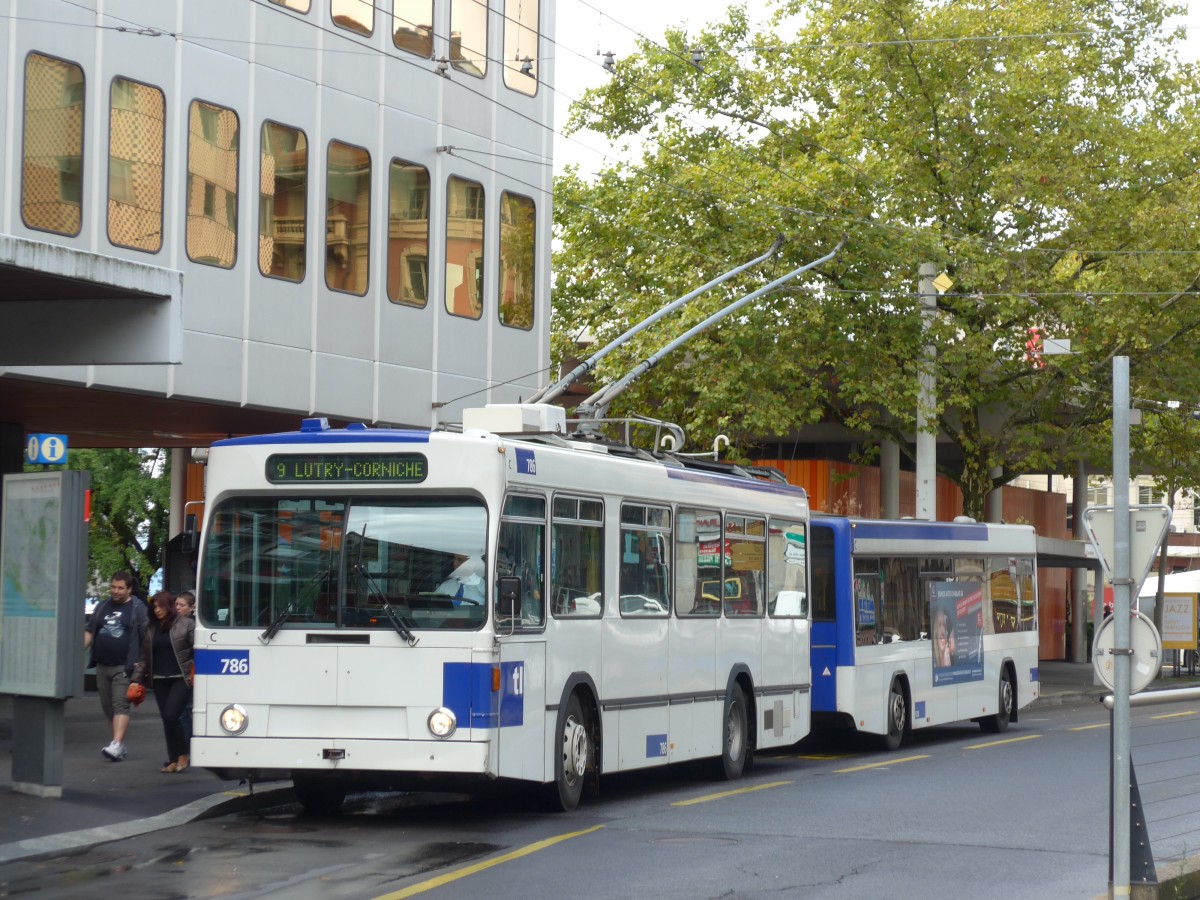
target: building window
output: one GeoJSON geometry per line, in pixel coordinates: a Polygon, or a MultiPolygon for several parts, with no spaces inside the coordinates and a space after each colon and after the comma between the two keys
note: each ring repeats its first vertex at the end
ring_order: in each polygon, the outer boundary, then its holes
{"type": "Polygon", "coordinates": [[[261,128],[260,180],[259,268],[263,275],[298,282],[304,280],[306,269],[306,220],[308,181],[306,136],[302,131],[267,120],[261,128]]]}
{"type": "Polygon", "coordinates": [[[308,13],[310,6],[310,0],[269,0],[273,3],[301,13],[308,13]]]}
{"type": "Polygon", "coordinates": [[[502,191],[500,203],[500,251],[498,313],[501,324],[527,330],[532,328],[534,315],[535,245],[535,209],[533,199],[502,191]]]}
{"type": "Polygon", "coordinates": [[[373,33],[374,6],[372,0],[331,0],[331,12],[334,25],[367,36],[373,33]]]}
{"type": "Polygon", "coordinates": [[[504,80],[507,87],[525,94],[532,95],[536,93],[538,81],[538,26],[539,0],[504,0],[504,80]]]}
{"type": "Polygon", "coordinates": [[[459,71],[481,78],[485,76],[488,62],[487,43],[488,10],[486,0],[451,0],[450,13],[450,63],[459,71]]]}
{"type": "Polygon", "coordinates": [[[1100,483],[1089,483],[1088,488],[1088,502],[1089,506],[1107,506],[1110,504],[1109,495],[1109,485],[1102,482],[1100,483]]]}
{"type": "Polygon", "coordinates": [[[433,0],[393,0],[393,43],[398,48],[426,58],[432,57],[433,12],[433,0]]]}
{"type": "Polygon", "coordinates": [[[236,263],[239,165],[239,118],[232,109],[197,100],[190,104],[189,123],[186,245],[190,260],[229,269],[236,263]]]}
{"type": "Polygon", "coordinates": [[[475,319],[479,319],[482,313],[482,300],[481,291],[484,260],[483,228],[484,224],[484,190],[482,184],[457,177],[451,177],[448,182],[447,203],[445,309],[452,315],[475,319]]]}
{"type": "Polygon", "coordinates": [[[1161,501],[1155,495],[1155,489],[1153,485],[1138,485],[1138,503],[1141,505],[1151,505],[1161,501]]]}
{"type": "Polygon", "coordinates": [[[31,228],[72,236],[79,234],[82,220],[82,162],[84,99],[84,82],[82,69],[78,65],[31,52],[26,60],[25,82],[22,190],[22,221],[31,228]]]}
{"type": "Polygon", "coordinates": [[[390,168],[389,176],[388,295],[390,302],[420,307],[425,307],[427,300],[427,283],[430,181],[428,172],[424,167],[397,159],[393,159],[390,168]]]}
{"type": "Polygon", "coordinates": [[[361,295],[365,294],[368,288],[371,161],[368,150],[336,141],[329,143],[327,173],[326,263],[326,284],[332,290],[361,295]]]}
{"type": "Polygon", "coordinates": [[[152,253],[161,249],[163,237],[163,170],[165,150],[165,98],[162,91],[149,85],[118,77],[112,81],[111,92],[109,158],[109,186],[107,224],[108,239],[115,245],[152,253]]]}

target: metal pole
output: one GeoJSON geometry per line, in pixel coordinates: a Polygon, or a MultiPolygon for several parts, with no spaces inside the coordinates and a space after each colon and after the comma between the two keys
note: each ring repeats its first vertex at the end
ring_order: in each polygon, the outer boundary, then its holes
{"type": "Polygon", "coordinates": [[[1130,616],[1131,597],[1129,494],[1129,361],[1126,356],[1113,359],[1113,471],[1114,495],[1114,553],[1113,578],[1114,600],[1114,700],[1112,726],[1113,752],[1112,762],[1113,782],[1111,815],[1113,823],[1112,869],[1111,893],[1113,897],[1128,897],[1130,893],[1130,736],[1131,637],[1130,616]]]}
{"type": "MultiPolygon", "coordinates": [[[[931,428],[936,400],[936,381],[934,370],[936,347],[927,344],[919,375],[919,386],[917,412],[916,457],[916,514],[914,518],[932,521],[936,519],[936,427],[931,428]]],[[[933,283],[937,267],[931,263],[924,263],[919,266],[919,292],[922,308],[922,332],[929,330],[936,307],[936,292],[933,283]]]]}

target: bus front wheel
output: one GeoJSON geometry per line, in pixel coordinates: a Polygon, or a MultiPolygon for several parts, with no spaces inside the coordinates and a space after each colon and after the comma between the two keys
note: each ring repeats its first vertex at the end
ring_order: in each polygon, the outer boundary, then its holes
{"type": "Polygon", "coordinates": [[[726,780],[735,780],[741,776],[747,764],[749,753],[749,737],[747,709],[744,691],[740,685],[735,684],[728,693],[725,703],[723,723],[721,766],[721,775],[726,780]]]}
{"type": "Polygon", "coordinates": [[[1000,733],[1005,731],[1010,723],[1016,702],[1016,692],[1010,675],[1007,670],[1001,676],[999,687],[997,712],[993,715],[980,719],[980,725],[982,730],[987,733],[1000,733]]]}
{"type": "Polygon", "coordinates": [[[579,803],[592,755],[592,740],[578,695],[573,693],[564,708],[560,710],[557,732],[559,745],[555,765],[555,798],[561,811],[573,811],[579,803]]]}

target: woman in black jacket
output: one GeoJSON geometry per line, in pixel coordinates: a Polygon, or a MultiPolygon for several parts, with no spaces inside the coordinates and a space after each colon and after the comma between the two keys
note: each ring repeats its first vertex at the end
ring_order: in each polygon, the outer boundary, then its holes
{"type": "Polygon", "coordinates": [[[191,617],[177,615],[173,595],[167,591],[160,591],[151,598],[151,619],[144,633],[142,656],[139,665],[140,682],[152,686],[163,723],[169,762],[160,770],[165,773],[184,772],[189,766],[189,742],[180,716],[190,701],[193,676],[193,649],[195,622],[191,617]]]}

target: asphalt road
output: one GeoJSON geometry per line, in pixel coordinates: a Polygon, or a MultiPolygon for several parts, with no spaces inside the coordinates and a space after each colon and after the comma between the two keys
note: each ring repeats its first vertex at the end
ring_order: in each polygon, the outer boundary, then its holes
{"type": "MultiPolygon", "coordinates": [[[[325,820],[305,818],[294,804],[204,820],[79,851],[56,859],[22,860],[0,867],[0,897],[36,892],[39,898],[246,897],[375,898],[417,896],[511,900],[568,895],[581,898],[983,898],[1093,898],[1107,891],[1109,735],[1105,710],[1092,701],[1029,709],[1004,735],[985,735],[971,724],[920,731],[912,744],[890,755],[856,742],[807,741],[786,753],[760,757],[748,778],[731,783],[714,780],[702,766],[604,780],[601,795],[570,815],[546,813],[532,796],[354,795],[343,817],[325,820]]],[[[1200,720],[1195,703],[1133,710],[1133,754],[1149,816],[1157,858],[1185,857],[1200,847],[1200,813],[1191,813],[1191,796],[1200,784],[1200,762],[1193,760],[1200,720]]]]}

